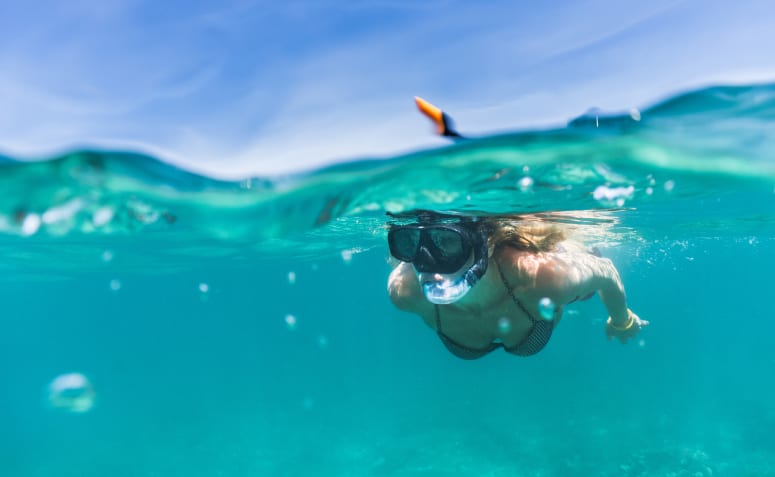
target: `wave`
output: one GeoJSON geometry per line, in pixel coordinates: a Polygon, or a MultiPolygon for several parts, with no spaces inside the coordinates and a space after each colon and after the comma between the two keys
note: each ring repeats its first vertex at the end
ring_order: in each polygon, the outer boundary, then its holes
{"type": "Polygon", "coordinates": [[[645,110],[612,114],[590,111],[559,129],[521,132],[478,138],[454,145],[385,159],[354,161],[300,174],[269,178],[252,177],[237,181],[222,181],[188,172],[146,155],[119,151],[78,150],[43,161],[29,162],[0,157],[0,234],[5,237],[54,241],[62,238],[97,241],[99,237],[140,237],[178,242],[182,239],[224,242],[235,248],[289,244],[312,253],[329,248],[348,233],[352,242],[366,247],[380,238],[386,213],[421,208],[477,214],[533,214],[574,211],[603,214],[619,211],[618,222],[632,228],[674,231],[683,226],[695,236],[744,233],[772,236],[775,222],[775,163],[772,152],[775,148],[775,84],[707,88],[671,97],[645,110]]]}

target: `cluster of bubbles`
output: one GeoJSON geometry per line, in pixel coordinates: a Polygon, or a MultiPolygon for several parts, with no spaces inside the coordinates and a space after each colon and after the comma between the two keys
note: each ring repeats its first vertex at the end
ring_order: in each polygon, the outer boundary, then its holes
{"type": "MultiPolygon", "coordinates": [[[[556,312],[556,306],[550,298],[544,296],[539,302],[539,313],[542,319],[549,321],[553,320],[556,312]]],[[[512,328],[512,321],[507,317],[502,317],[497,320],[497,326],[499,334],[504,335],[508,334],[512,328]]]]}
{"type": "Polygon", "coordinates": [[[532,190],[535,182],[533,178],[529,174],[530,170],[529,166],[524,166],[522,169],[523,176],[518,180],[516,184],[519,189],[523,192],[527,192],[532,190]]]}
{"type": "MultiPolygon", "coordinates": [[[[607,185],[599,185],[593,192],[593,198],[599,202],[607,206],[616,206],[620,207],[624,205],[626,201],[633,198],[635,191],[635,187],[631,185],[624,187],[614,187],[607,185]]],[[[657,182],[650,174],[647,181],[647,185],[644,189],[645,194],[649,196],[653,195],[657,182]]],[[[663,188],[665,192],[670,193],[675,189],[675,180],[668,180],[663,183],[663,188]]]]}
{"type": "MultiPolygon", "coordinates": [[[[101,261],[106,264],[112,262],[114,258],[114,253],[111,249],[103,250],[100,256],[101,261]]],[[[112,279],[108,285],[111,291],[117,292],[121,289],[122,285],[119,279],[112,279]]]]}
{"type": "MultiPolygon", "coordinates": [[[[93,386],[87,377],[80,373],[66,373],[58,376],[51,381],[47,388],[47,401],[52,408],[75,413],[85,413],[92,409],[94,405],[96,394],[93,386]]],[[[27,214],[23,227],[30,235],[35,233],[41,224],[41,216],[34,214],[27,214]]],[[[290,331],[295,331],[298,326],[298,319],[292,314],[286,314],[284,318],[285,327],[290,331]]],[[[329,338],[323,334],[317,336],[315,341],[318,348],[322,350],[329,348],[329,338]]],[[[107,222],[113,215],[106,210],[96,213],[96,221],[98,225],[107,222]]],[[[113,250],[107,249],[102,251],[100,258],[103,263],[111,263],[115,257],[113,250]]],[[[197,283],[197,289],[203,298],[211,292],[211,286],[205,282],[197,283]]],[[[343,250],[341,254],[344,263],[348,263],[352,260],[352,256],[361,250],[355,249],[343,250]]],[[[122,282],[118,279],[112,279],[109,283],[109,289],[116,292],[122,289],[122,282]]],[[[288,285],[295,285],[297,278],[295,271],[288,271],[287,276],[288,285]]],[[[311,398],[306,398],[302,404],[305,409],[310,409],[315,402],[311,398]]]]}
{"type": "Polygon", "coordinates": [[[593,192],[593,198],[598,201],[606,204],[619,206],[619,207],[623,206],[626,200],[632,197],[635,189],[632,185],[625,187],[610,187],[603,185],[596,188],[593,192]]]}
{"type": "MultiPolygon", "coordinates": [[[[294,315],[289,313],[284,316],[283,320],[286,328],[289,331],[296,331],[299,324],[298,318],[294,315]]],[[[329,347],[329,340],[327,336],[320,334],[315,339],[316,344],[319,349],[324,350],[329,347]]],[[[289,271],[287,274],[287,280],[289,285],[295,285],[297,278],[297,274],[293,271],[289,271]]],[[[342,257],[345,263],[349,263],[352,255],[346,256],[347,252],[352,253],[356,253],[360,250],[351,249],[353,250],[347,250],[342,252],[342,257]]]]}
{"type": "Polygon", "coordinates": [[[116,214],[116,208],[106,205],[100,206],[82,198],[74,198],[63,203],[51,207],[40,213],[24,211],[17,212],[16,221],[19,225],[19,230],[22,235],[29,236],[37,234],[44,226],[47,232],[57,234],[65,233],[76,227],[88,232],[110,224],[116,214]]]}
{"type": "MultiPolygon", "coordinates": [[[[289,331],[293,331],[297,330],[298,326],[298,320],[295,316],[291,314],[287,314],[284,318],[284,322],[286,327],[289,331]]],[[[316,343],[319,349],[323,350],[328,348],[329,344],[329,339],[324,335],[318,335],[316,339],[316,343]]]]}

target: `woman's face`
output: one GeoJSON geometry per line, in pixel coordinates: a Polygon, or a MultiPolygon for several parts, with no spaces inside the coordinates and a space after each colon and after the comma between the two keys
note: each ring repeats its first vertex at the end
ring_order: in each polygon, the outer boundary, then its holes
{"type": "Polygon", "coordinates": [[[403,261],[412,263],[423,293],[427,300],[435,304],[449,304],[457,301],[467,294],[484,274],[487,268],[489,249],[485,246],[487,238],[475,224],[446,223],[442,224],[414,224],[392,227],[387,235],[391,255],[403,261]]]}

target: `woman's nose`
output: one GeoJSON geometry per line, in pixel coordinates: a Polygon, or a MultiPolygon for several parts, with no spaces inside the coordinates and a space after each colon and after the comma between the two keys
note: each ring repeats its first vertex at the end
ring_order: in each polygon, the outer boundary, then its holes
{"type": "Polygon", "coordinates": [[[427,248],[423,246],[421,246],[417,253],[414,261],[415,265],[418,270],[425,271],[429,271],[433,269],[433,265],[435,264],[435,260],[433,256],[427,248]]]}

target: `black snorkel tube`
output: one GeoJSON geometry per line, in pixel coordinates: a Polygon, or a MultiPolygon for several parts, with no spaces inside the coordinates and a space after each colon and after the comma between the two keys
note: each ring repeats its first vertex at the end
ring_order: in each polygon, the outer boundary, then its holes
{"type": "Polygon", "coordinates": [[[487,240],[482,231],[477,226],[475,231],[471,231],[471,235],[474,241],[473,245],[474,253],[474,265],[465,272],[464,277],[466,281],[472,287],[483,277],[487,270],[488,266],[488,247],[487,240]]]}

